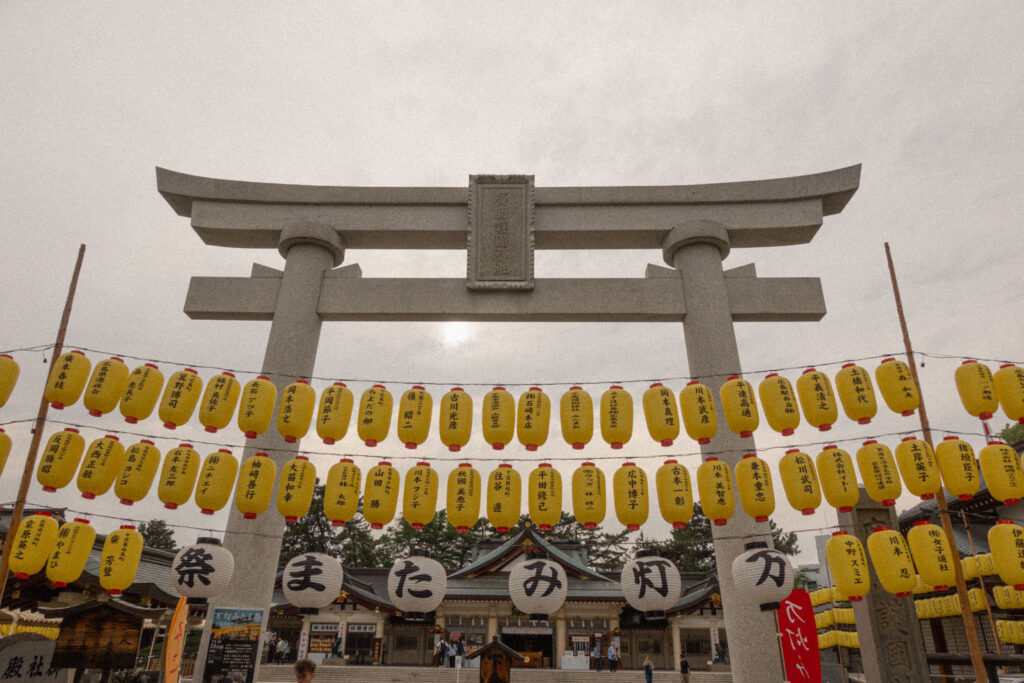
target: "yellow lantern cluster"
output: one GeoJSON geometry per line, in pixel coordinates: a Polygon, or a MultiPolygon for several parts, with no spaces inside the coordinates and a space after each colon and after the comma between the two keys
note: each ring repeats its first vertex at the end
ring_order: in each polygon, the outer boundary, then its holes
{"type": "Polygon", "coordinates": [[[74,520],[61,525],[58,531],[52,552],[46,565],[46,575],[54,587],[63,587],[77,580],[81,575],[92,550],[97,533],[85,518],[75,518],[74,520]]]}
{"type": "Polygon", "coordinates": [[[633,426],[633,400],[630,394],[619,385],[613,385],[603,393],[600,402],[601,427],[602,437],[612,449],[620,449],[631,439],[633,426]]]}
{"type": "Polygon", "coordinates": [[[732,475],[730,468],[716,457],[712,457],[706,459],[697,470],[697,482],[702,510],[707,518],[712,520],[714,526],[724,526],[733,515],[735,508],[732,475]]]}
{"type": "Polygon", "coordinates": [[[1024,590],[1024,529],[1009,520],[1000,520],[988,530],[988,540],[994,565],[999,577],[1004,583],[1012,586],[1017,590],[1024,590]]]}
{"type": "Polygon", "coordinates": [[[199,470],[199,456],[190,443],[182,443],[177,448],[173,449],[166,454],[160,476],[158,487],[158,497],[167,509],[176,509],[188,501],[192,495],[199,470]]]}
{"type": "Polygon", "coordinates": [[[485,395],[482,416],[482,434],[485,441],[495,450],[502,450],[511,440],[514,434],[515,424],[515,402],[513,396],[503,387],[497,386],[485,395]]]}
{"type": "Polygon", "coordinates": [[[751,437],[759,425],[759,415],[752,388],[749,382],[737,376],[730,376],[720,389],[720,396],[727,425],[731,431],[745,438],[751,437]]]}
{"type": "Polygon", "coordinates": [[[991,419],[993,413],[998,406],[998,399],[994,389],[992,373],[986,365],[975,360],[967,360],[955,371],[955,382],[960,399],[965,409],[970,415],[985,420],[991,419]]]}
{"type": "Polygon", "coordinates": [[[246,383],[241,393],[237,421],[238,426],[247,439],[254,439],[268,429],[272,419],[277,396],[277,389],[267,376],[261,375],[246,383]]]}
{"type": "Polygon", "coordinates": [[[894,457],[889,448],[873,440],[867,440],[856,453],[857,465],[869,497],[887,507],[895,506],[895,500],[902,494],[902,486],[894,457]]]}
{"type": "MultiPolygon", "coordinates": [[[[1001,407],[1008,418],[1024,425],[1024,369],[1014,364],[1002,364],[993,377],[993,384],[1001,407]]],[[[4,401],[1,389],[0,392],[0,407],[4,401]]],[[[2,377],[2,370],[0,370],[0,377],[2,377]]]]}
{"type": "Polygon", "coordinates": [[[797,379],[796,388],[800,404],[808,423],[822,431],[830,430],[836,419],[838,413],[832,386],[828,376],[810,367],[797,379]]]}
{"type": "Polygon", "coordinates": [[[354,396],[345,383],[336,382],[322,392],[317,410],[317,432],[325,444],[332,445],[345,436],[347,432],[354,403],[354,396]]]}
{"type": "Polygon", "coordinates": [[[238,461],[228,449],[219,449],[218,451],[207,456],[202,466],[195,489],[195,501],[203,514],[210,515],[226,506],[234,488],[239,466],[238,461]]]}
{"type": "Polygon", "coordinates": [[[757,389],[766,420],[771,428],[784,436],[792,435],[800,422],[800,413],[797,406],[797,399],[792,386],[788,380],[777,373],[769,373],[760,384],[757,389]]]}
{"type": "Polygon", "coordinates": [[[447,491],[447,514],[449,522],[455,527],[458,533],[465,533],[476,524],[479,519],[479,511],[481,496],[481,478],[479,472],[473,468],[470,463],[460,463],[449,475],[447,491]]]}
{"type": "Polygon", "coordinates": [[[973,450],[969,444],[955,436],[947,436],[935,447],[935,454],[944,487],[950,493],[957,496],[961,500],[971,500],[980,488],[980,482],[977,462],[973,450]]]}
{"type": "Polygon", "coordinates": [[[403,502],[403,516],[414,530],[420,530],[434,518],[439,484],[437,473],[430,466],[428,462],[419,462],[406,473],[403,502]]]}
{"type": "Polygon", "coordinates": [[[119,595],[133,583],[141,557],[144,543],[142,535],[131,525],[122,525],[120,529],[108,535],[102,550],[99,569],[99,584],[111,595],[119,595]]]}
{"type": "Polygon", "coordinates": [[[277,420],[277,427],[278,431],[287,443],[295,443],[307,434],[312,418],[316,403],[316,396],[315,391],[306,380],[298,379],[286,387],[282,393],[277,420]]]}
{"type": "Polygon", "coordinates": [[[752,453],[744,454],[740,462],[736,466],[736,484],[742,508],[747,515],[754,518],[756,522],[767,522],[775,507],[774,491],[769,467],[765,461],[752,453]]]}
{"type": "Polygon", "coordinates": [[[549,397],[538,387],[530,387],[530,389],[522,394],[519,399],[517,423],[516,427],[519,441],[527,450],[533,452],[546,443],[549,431],[551,406],[549,397]]]}
{"type": "Polygon", "coordinates": [[[439,408],[439,436],[442,443],[447,447],[450,452],[459,452],[468,442],[471,434],[472,422],[472,400],[462,387],[454,387],[442,397],[439,408]]]}
{"type": "Polygon", "coordinates": [[[892,530],[885,526],[876,527],[867,540],[867,550],[879,580],[885,590],[899,597],[910,596],[918,579],[914,566],[909,546],[905,538],[897,531],[892,530]]]}
{"type": "Polygon", "coordinates": [[[84,398],[84,404],[90,415],[98,417],[110,412],[117,406],[127,387],[129,372],[123,360],[116,356],[100,362],[96,365],[86,388],[84,398]]]}
{"type": "Polygon", "coordinates": [[[627,531],[637,531],[647,520],[649,512],[649,500],[647,478],[642,469],[632,462],[626,462],[613,474],[613,495],[617,519],[626,527],[627,531]]]}
{"type": "Polygon", "coordinates": [[[1000,620],[996,620],[996,629],[997,635],[1002,642],[1015,645],[1024,645],[1024,621],[1000,620]]]}
{"type": "Polygon", "coordinates": [[[390,462],[381,461],[367,473],[366,486],[364,493],[363,508],[364,517],[373,529],[380,529],[393,520],[396,508],[399,488],[399,475],[390,462]]]}
{"type": "Polygon", "coordinates": [[[826,557],[835,586],[848,601],[861,601],[869,590],[870,584],[867,560],[863,546],[859,540],[844,531],[836,531],[826,543],[826,557]]]}
{"type": "Polygon", "coordinates": [[[206,432],[214,433],[230,424],[232,418],[239,399],[241,388],[233,373],[224,371],[209,380],[201,401],[198,417],[206,432]]]}
{"type": "Polygon", "coordinates": [[[1024,497],[1024,472],[1021,465],[1021,458],[1014,449],[999,441],[990,441],[979,453],[978,458],[981,472],[988,486],[988,491],[995,499],[1001,501],[1005,505],[1015,505],[1024,497]]]}
{"type": "Polygon", "coordinates": [[[788,501],[793,508],[801,511],[803,515],[811,515],[821,503],[821,490],[814,464],[810,456],[796,449],[789,449],[780,461],[779,468],[784,490],[788,501]]]}
{"type": "Polygon", "coordinates": [[[593,403],[590,395],[579,386],[574,386],[562,396],[560,402],[561,427],[564,440],[575,449],[580,450],[591,440],[593,433],[593,403]]]}
{"type": "Polygon", "coordinates": [[[521,477],[509,464],[503,463],[490,473],[488,478],[486,504],[486,512],[488,520],[498,533],[505,534],[518,522],[521,510],[522,488],[521,477]]]}
{"type": "Polygon", "coordinates": [[[17,362],[9,354],[0,354],[0,408],[6,404],[16,385],[20,372],[20,368],[17,362]]]}
{"type": "Polygon", "coordinates": [[[121,398],[119,409],[126,422],[134,424],[149,417],[159,400],[164,381],[163,375],[156,365],[151,363],[146,363],[133,370],[129,376],[127,386],[121,398]]]}
{"type": "Polygon", "coordinates": [[[245,460],[241,466],[236,488],[235,503],[236,507],[245,519],[254,519],[268,508],[272,496],[277,470],[276,465],[267,453],[259,452],[245,460]]]}
{"type": "Polygon", "coordinates": [[[49,512],[38,512],[22,519],[15,533],[9,560],[9,568],[17,579],[26,579],[42,570],[44,567],[57,539],[58,525],[49,512]]]}
{"type": "Polygon", "coordinates": [[[946,590],[954,581],[953,561],[949,543],[942,528],[924,521],[918,521],[910,530],[907,536],[907,540],[915,564],[923,582],[935,590],[946,590]]]}
{"type": "Polygon", "coordinates": [[[678,407],[673,392],[658,381],[650,385],[643,395],[643,404],[646,422],[651,438],[667,447],[672,445],[678,436],[680,431],[678,407]]]}
{"type": "Polygon", "coordinates": [[[836,389],[845,413],[849,419],[853,420],[860,424],[868,424],[877,413],[877,404],[872,383],[868,371],[853,363],[846,363],[842,367],[836,376],[836,389]]]}
{"type": "Polygon", "coordinates": [[[65,430],[55,433],[49,438],[37,468],[37,480],[42,486],[44,491],[53,492],[69,484],[74,477],[85,448],[85,441],[75,428],[65,428],[65,430]]]}
{"type": "Polygon", "coordinates": [[[415,449],[427,439],[432,415],[433,399],[423,386],[416,385],[409,390],[403,393],[399,403],[397,435],[407,449],[415,449]]]}
{"type": "Polygon", "coordinates": [[[129,505],[144,498],[148,492],[156,475],[159,466],[160,454],[151,441],[144,439],[128,448],[123,459],[123,464],[114,485],[114,491],[122,504],[129,505]]]}
{"type": "Polygon", "coordinates": [[[293,523],[308,513],[313,497],[316,478],[315,468],[305,455],[297,455],[282,469],[281,480],[278,485],[277,504],[278,511],[285,519],[285,523],[293,523]]]}
{"type": "Polygon", "coordinates": [[[993,589],[993,598],[998,608],[1003,610],[1018,609],[1024,609],[1024,591],[1019,591],[1009,586],[995,586],[993,589]]]}
{"type": "Polygon", "coordinates": [[[75,350],[60,356],[55,360],[45,388],[44,396],[54,409],[62,409],[67,406],[73,405],[80,397],[88,380],[91,364],[87,357],[80,350],[75,350]]]}
{"type": "Polygon", "coordinates": [[[668,459],[658,470],[655,477],[660,509],[664,520],[672,525],[673,529],[683,529],[692,518],[694,502],[689,471],[675,459],[668,459]]]}
{"type": "Polygon", "coordinates": [[[606,502],[605,477],[603,472],[592,462],[584,462],[574,473],[572,479],[572,494],[574,515],[579,523],[586,529],[594,529],[604,520],[606,513],[606,502]]]}
{"type": "Polygon", "coordinates": [[[158,414],[167,429],[173,429],[186,423],[190,419],[201,396],[203,383],[194,369],[189,368],[173,373],[168,380],[159,407],[158,414]]]}
{"type": "Polygon", "coordinates": [[[828,445],[816,458],[817,471],[825,498],[831,506],[835,507],[840,512],[850,512],[859,499],[859,492],[852,458],[848,453],[834,445],[828,445]]]}
{"type": "Polygon", "coordinates": [[[680,394],[680,403],[684,426],[688,436],[702,445],[708,444],[717,432],[717,420],[713,395],[710,388],[696,380],[688,382],[680,394]]]}
{"type": "Polygon", "coordinates": [[[561,516],[562,485],[560,473],[552,467],[551,463],[541,463],[531,473],[528,480],[528,505],[530,518],[540,531],[547,532],[558,522],[561,516]]]}
{"type": "Polygon", "coordinates": [[[361,486],[361,471],[350,458],[343,458],[330,468],[325,486],[324,501],[324,513],[326,518],[331,521],[332,526],[342,526],[354,516],[357,510],[361,486]]]}
{"type": "Polygon", "coordinates": [[[920,405],[920,397],[910,369],[907,364],[894,358],[885,358],[876,369],[875,376],[878,387],[883,399],[890,410],[905,416],[911,416],[920,405]]]}
{"type": "Polygon", "coordinates": [[[909,491],[923,500],[933,499],[941,490],[942,484],[934,452],[926,442],[911,436],[903,439],[896,449],[895,456],[901,475],[909,491]]]}
{"type": "Polygon", "coordinates": [[[82,498],[91,499],[108,492],[122,466],[125,450],[117,437],[109,434],[91,443],[85,456],[78,474],[77,485],[82,494],[82,498]]]}

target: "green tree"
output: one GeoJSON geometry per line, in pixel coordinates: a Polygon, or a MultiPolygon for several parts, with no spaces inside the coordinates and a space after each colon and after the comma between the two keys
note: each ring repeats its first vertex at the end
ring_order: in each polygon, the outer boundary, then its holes
{"type": "Polygon", "coordinates": [[[1006,424],[1003,429],[999,432],[999,436],[1008,444],[1012,445],[1022,441],[1024,441],[1024,424],[1006,424]]]}
{"type": "Polygon", "coordinates": [[[138,531],[142,535],[145,547],[172,551],[177,549],[173,532],[169,526],[162,519],[157,519],[146,522],[139,523],[138,531]]]}
{"type": "MultiPolygon", "coordinates": [[[[681,571],[706,572],[716,568],[711,521],[704,515],[699,502],[694,507],[693,517],[684,529],[674,529],[668,541],[651,543],[649,547],[660,555],[675,562],[681,571]]],[[[795,555],[798,551],[798,540],[795,532],[785,532],[775,524],[774,520],[769,520],[769,527],[775,548],[787,555],[795,555]]]]}
{"type": "Polygon", "coordinates": [[[441,509],[435,515],[432,520],[419,530],[414,530],[406,520],[400,517],[395,524],[390,525],[386,533],[380,540],[380,552],[390,558],[389,566],[396,558],[406,556],[410,550],[421,548],[430,552],[430,556],[439,562],[448,570],[454,570],[466,565],[474,548],[481,538],[486,536],[487,524],[483,518],[467,532],[460,533],[449,523],[445,509],[441,509]]]}

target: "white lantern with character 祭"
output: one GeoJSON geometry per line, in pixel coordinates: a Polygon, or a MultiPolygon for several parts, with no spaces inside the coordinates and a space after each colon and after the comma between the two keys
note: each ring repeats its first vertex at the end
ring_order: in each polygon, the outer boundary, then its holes
{"type": "Polygon", "coordinates": [[[439,562],[430,558],[427,551],[413,550],[408,557],[398,559],[389,571],[387,587],[389,600],[411,620],[424,620],[427,614],[436,610],[445,597],[447,588],[447,578],[445,569],[439,562]]]}
{"type": "Polygon", "coordinates": [[[297,556],[288,562],[282,574],[282,589],[289,602],[300,608],[300,613],[308,613],[332,604],[338,596],[343,583],[343,570],[339,560],[324,553],[305,553],[297,556]]]}
{"type": "Polygon", "coordinates": [[[176,554],[171,566],[172,581],[180,594],[191,599],[204,599],[213,597],[224,591],[233,576],[234,560],[231,552],[220,545],[220,541],[215,538],[202,537],[197,539],[197,543],[183,548],[176,554]]]}
{"type": "Polygon", "coordinates": [[[666,611],[678,601],[681,591],[681,579],[679,571],[675,564],[649,550],[641,550],[636,553],[636,558],[626,563],[620,575],[620,582],[626,601],[635,609],[644,613],[647,619],[664,619],[666,611]]]}
{"type": "Polygon", "coordinates": [[[568,578],[562,566],[539,555],[527,555],[526,559],[512,568],[509,574],[509,593],[514,606],[534,620],[546,620],[552,614],[559,610],[564,603],[567,595],[568,578]]]}
{"type": "Polygon", "coordinates": [[[732,570],[736,593],[745,602],[759,605],[761,611],[771,611],[779,608],[781,602],[789,596],[793,589],[795,574],[788,557],[780,551],[768,548],[766,542],[754,542],[745,544],[745,552],[737,556],[733,561],[732,570]]]}

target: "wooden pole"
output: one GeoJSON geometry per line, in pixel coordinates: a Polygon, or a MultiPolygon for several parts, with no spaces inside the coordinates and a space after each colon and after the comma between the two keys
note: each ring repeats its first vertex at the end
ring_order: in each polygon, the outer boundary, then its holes
{"type": "MultiPolygon", "coordinates": [[[[961,609],[961,614],[973,668],[977,681],[988,681],[973,614],[971,610],[958,550],[955,542],[950,515],[943,490],[935,498],[944,531],[951,550],[951,557],[954,570],[956,587],[961,609]]],[[[909,368],[920,398],[919,416],[924,441],[934,450],[929,422],[927,416],[924,397],[917,370],[889,244],[884,244],[898,316],[900,323],[909,368]]]]}
{"type": "MultiPolygon", "coordinates": [[[[17,529],[21,521],[40,443],[49,407],[44,393],[41,400],[15,505],[3,545],[3,551],[0,557],[0,605],[4,597],[9,569],[10,555],[17,529]]],[[[86,244],[81,244],[78,254],[53,350],[51,363],[55,363],[63,351],[63,344],[86,248],[86,244]]]]}

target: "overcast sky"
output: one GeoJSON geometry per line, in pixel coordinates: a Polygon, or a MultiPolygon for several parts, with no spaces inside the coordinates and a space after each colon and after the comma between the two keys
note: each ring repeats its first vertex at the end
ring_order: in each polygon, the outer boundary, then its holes
{"type": "MultiPolygon", "coordinates": [[[[819,364],[833,375],[842,361],[903,350],[884,259],[883,241],[892,244],[915,347],[953,360],[925,359],[924,386],[934,427],[976,434],[981,429],[956,400],[951,375],[961,356],[1024,362],[1017,239],[1022,212],[1024,7],[1013,3],[401,3],[108,3],[16,2],[0,8],[0,198],[3,247],[1,350],[52,343],[79,242],[89,245],[67,344],[146,358],[252,371],[261,364],[269,324],[190,321],[181,311],[191,275],[247,276],[252,262],[281,267],[277,252],[207,247],[155,191],[155,166],[210,177],[286,183],[464,187],[473,173],[533,173],[537,186],[685,184],[784,177],[863,164],[861,187],[842,214],[828,218],[811,245],[731,252],[726,268],[755,262],[761,276],[819,276],[830,313],[819,323],[739,324],[737,330],[745,372],[819,364]]],[[[331,323],[324,326],[316,376],[388,382],[396,394],[413,381],[431,382],[435,400],[453,383],[541,384],[557,397],[566,387],[557,384],[687,376],[681,325],[331,323]]],[[[537,276],[642,277],[646,263],[663,264],[660,252],[538,252],[537,276]]],[[[345,256],[368,276],[465,276],[465,252],[350,252],[345,256]]],[[[227,513],[203,519],[193,507],[166,514],[153,495],[129,509],[112,500],[82,501],[74,487],[47,495],[34,482],[29,500],[103,514],[223,527],[227,513]]],[[[23,377],[0,422],[34,417],[46,370],[41,353],[18,353],[23,377]]],[[[668,450],[655,446],[640,423],[623,457],[639,458],[652,476],[664,451],[682,455],[692,472],[700,462],[687,439],[668,450]]],[[[865,428],[846,421],[832,433],[851,452],[868,436],[913,430],[917,423],[886,414],[865,428]]],[[[358,463],[408,455],[393,438],[378,449],[365,448],[353,434],[332,449],[307,438],[308,450],[365,455],[358,463]]],[[[14,425],[15,448],[0,481],[0,499],[13,501],[28,441],[27,427],[14,425]]],[[[758,444],[773,465],[786,445],[821,442],[805,423],[787,443],[760,429],[758,444]]],[[[51,418],[95,425],[86,439],[126,426],[117,415],[95,421],[79,405],[51,418]]],[[[834,512],[804,518],[789,511],[779,486],[778,522],[792,529],[823,527],[835,522],[834,512]]],[[[555,461],[566,481],[577,463],[555,428],[542,458],[555,461]]],[[[139,427],[165,451],[198,431],[166,432],[154,418],[139,427]]],[[[494,465],[477,432],[464,456],[487,471],[494,465]]],[[[435,431],[422,453],[447,473],[435,431]]],[[[648,535],[668,534],[654,507],[648,535]]],[[[609,455],[598,437],[583,455],[609,455]]],[[[198,532],[179,528],[178,543],[191,542],[198,532]]],[[[238,433],[229,429],[222,442],[239,447],[238,433]]],[[[324,472],[335,456],[313,458],[324,472]]],[[[629,384],[638,400],[645,383],[629,384]]],[[[101,530],[117,523],[96,518],[101,530]]]]}

